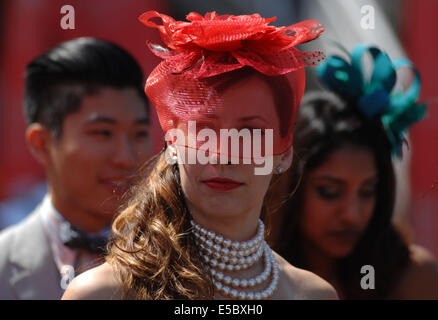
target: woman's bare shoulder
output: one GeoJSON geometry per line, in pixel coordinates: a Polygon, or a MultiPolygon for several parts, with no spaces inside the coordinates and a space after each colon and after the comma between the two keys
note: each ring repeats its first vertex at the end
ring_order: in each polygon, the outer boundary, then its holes
{"type": "Polygon", "coordinates": [[[395,299],[438,299],[438,265],[432,254],[424,248],[418,245],[409,245],[410,257],[410,262],[402,274],[399,282],[390,298],[395,299]]]}
{"type": "Polygon", "coordinates": [[[120,284],[116,278],[115,273],[111,265],[107,263],[103,263],[102,265],[91,269],[81,274],[74,278],[66,290],[62,298],[64,300],[115,300],[122,299],[122,292],[120,284]]]}
{"type": "Polygon", "coordinates": [[[313,273],[293,266],[278,254],[274,253],[279,265],[280,273],[284,278],[282,289],[285,294],[296,300],[337,300],[338,296],[335,289],[325,280],[313,273]]]}

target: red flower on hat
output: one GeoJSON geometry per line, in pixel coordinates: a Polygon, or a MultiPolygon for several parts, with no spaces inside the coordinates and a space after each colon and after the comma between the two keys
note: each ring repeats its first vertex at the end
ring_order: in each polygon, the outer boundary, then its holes
{"type": "Polygon", "coordinates": [[[268,25],[277,18],[263,18],[259,14],[235,16],[231,15],[217,15],[215,11],[207,13],[204,17],[197,13],[193,12],[187,15],[188,22],[176,21],[171,17],[154,11],[148,11],[140,16],[139,20],[147,26],[159,29],[162,40],[168,48],[164,48],[158,45],[149,44],[152,51],[158,56],[166,60],[168,66],[174,74],[183,72],[196,78],[205,78],[226,72],[246,66],[250,66],[262,73],[269,75],[278,75],[288,73],[304,67],[318,64],[325,57],[321,51],[307,52],[302,52],[295,48],[296,45],[312,40],[319,36],[324,30],[323,26],[317,20],[308,20],[286,27],[277,27],[268,25]],[[163,21],[161,26],[150,20],[158,17],[163,21]]]}

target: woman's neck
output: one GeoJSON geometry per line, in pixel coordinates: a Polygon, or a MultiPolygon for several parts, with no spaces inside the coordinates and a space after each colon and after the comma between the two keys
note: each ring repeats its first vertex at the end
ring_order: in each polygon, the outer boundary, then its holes
{"type": "Polygon", "coordinates": [[[248,241],[256,235],[258,228],[258,222],[260,214],[259,212],[250,212],[237,216],[214,216],[210,214],[203,214],[194,209],[190,209],[192,218],[197,224],[206,229],[233,241],[248,241]]]}
{"type": "Polygon", "coordinates": [[[324,279],[333,285],[337,284],[337,273],[338,269],[336,259],[330,256],[321,250],[310,242],[302,239],[300,242],[302,243],[302,253],[304,256],[304,260],[306,263],[308,270],[316,274],[324,279]]]}

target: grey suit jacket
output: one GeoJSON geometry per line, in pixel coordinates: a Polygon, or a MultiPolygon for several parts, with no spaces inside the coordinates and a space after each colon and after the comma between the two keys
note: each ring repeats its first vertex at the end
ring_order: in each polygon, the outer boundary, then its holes
{"type": "Polygon", "coordinates": [[[0,232],[0,299],[60,299],[63,293],[60,283],[61,277],[55,263],[50,245],[49,239],[42,222],[42,207],[39,205],[25,220],[0,232]]]}

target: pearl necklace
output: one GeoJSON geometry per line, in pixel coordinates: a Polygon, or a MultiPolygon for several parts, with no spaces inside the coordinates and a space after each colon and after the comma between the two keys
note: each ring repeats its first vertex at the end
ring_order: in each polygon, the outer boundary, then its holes
{"type": "Polygon", "coordinates": [[[203,252],[202,257],[207,264],[207,269],[212,277],[212,281],[215,288],[223,294],[233,298],[255,300],[265,299],[272,295],[277,287],[279,278],[279,270],[278,265],[272,251],[264,239],[264,223],[259,219],[259,225],[257,234],[253,239],[244,242],[232,241],[205,229],[192,220],[191,223],[193,227],[192,231],[198,244],[203,252]],[[258,261],[264,256],[265,267],[262,273],[253,278],[247,279],[239,279],[224,275],[221,271],[237,271],[247,269],[258,261]],[[262,283],[267,280],[271,276],[272,280],[266,289],[260,292],[247,292],[238,290],[238,288],[251,288],[262,283]]]}

